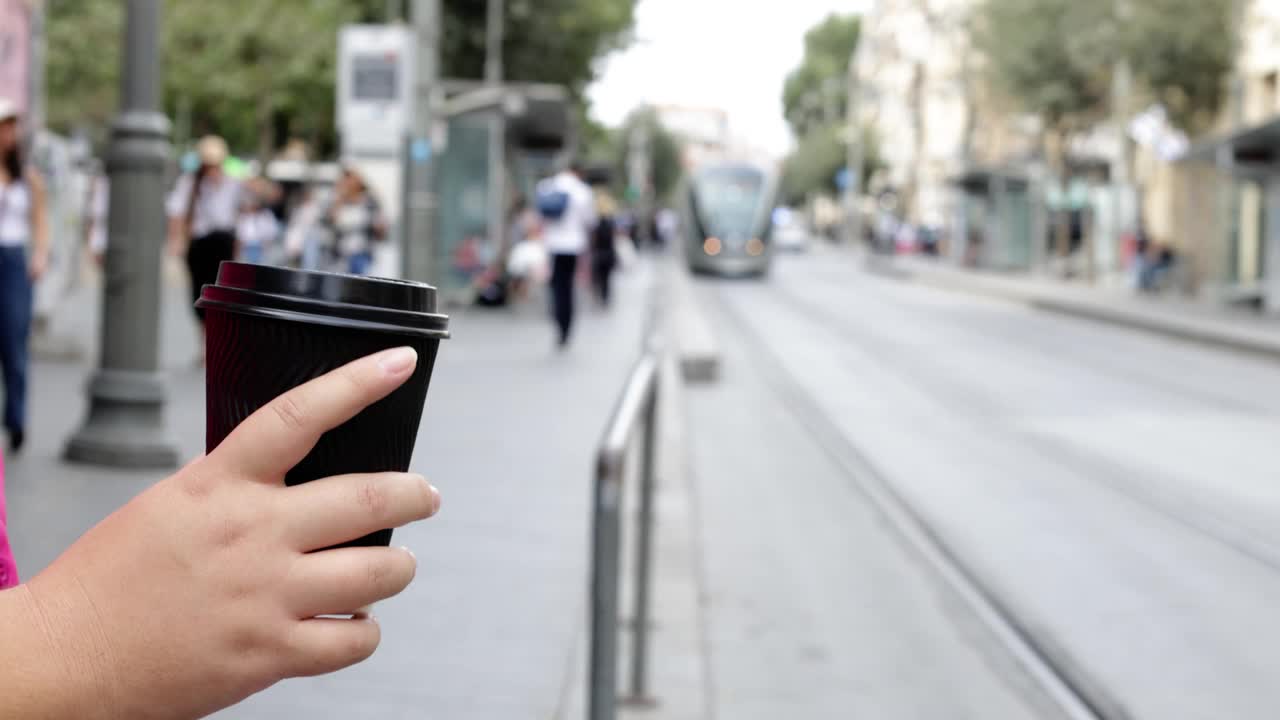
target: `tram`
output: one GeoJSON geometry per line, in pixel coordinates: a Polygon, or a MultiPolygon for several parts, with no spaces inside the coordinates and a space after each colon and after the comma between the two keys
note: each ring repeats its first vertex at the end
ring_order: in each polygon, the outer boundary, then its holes
{"type": "Polygon", "coordinates": [[[725,275],[762,276],[768,272],[772,257],[771,220],[776,198],[776,178],[774,174],[752,164],[731,162],[702,165],[687,176],[681,189],[681,232],[689,268],[695,272],[725,275]]]}

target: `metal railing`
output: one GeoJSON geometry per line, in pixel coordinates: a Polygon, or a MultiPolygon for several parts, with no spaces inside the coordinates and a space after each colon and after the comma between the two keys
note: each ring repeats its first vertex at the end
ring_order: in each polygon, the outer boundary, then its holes
{"type": "Polygon", "coordinates": [[[656,465],[656,425],[660,386],[660,353],[651,342],[631,373],[596,454],[592,539],[590,645],[587,691],[587,720],[615,720],[618,703],[618,658],[620,557],[622,549],[622,515],[624,480],[630,450],[639,428],[642,443],[639,449],[639,499],[636,534],[632,637],[628,702],[647,703],[647,669],[652,512],[656,465]]]}

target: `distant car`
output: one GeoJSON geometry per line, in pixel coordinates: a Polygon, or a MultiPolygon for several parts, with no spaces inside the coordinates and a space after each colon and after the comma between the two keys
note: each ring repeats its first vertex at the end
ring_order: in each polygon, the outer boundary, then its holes
{"type": "Polygon", "coordinates": [[[793,222],[774,227],[773,240],[778,250],[796,252],[803,252],[808,249],[810,242],[810,235],[801,223],[793,222]]]}

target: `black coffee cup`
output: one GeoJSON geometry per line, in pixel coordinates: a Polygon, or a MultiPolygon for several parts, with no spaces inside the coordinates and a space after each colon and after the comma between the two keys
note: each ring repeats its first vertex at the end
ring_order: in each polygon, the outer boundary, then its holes
{"type": "MultiPolygon", "coordinates": [[[[205,312],[206,344],[206,450],[213,451],[241,421],[280,394],[354,360],[391,347],[410,346],[418,352],[418,363],[411,378],[389,395],[322,436],[312,451],[285,476],[288,486],[342,474],[408,470],[440,339],[448,338],[448,316],[436,313],[436,289],[421,283],[228,262],[222,262],[215,284],[204,286],[196,306],[205,312]]],[[[350,542],[346,546],[389,545],[392,530],[386,529],[350,542]]]]}

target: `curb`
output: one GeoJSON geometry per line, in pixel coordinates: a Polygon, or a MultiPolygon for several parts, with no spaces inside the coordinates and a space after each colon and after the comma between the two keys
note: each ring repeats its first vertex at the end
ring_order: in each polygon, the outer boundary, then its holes
{"type": "Polygon", "coordinates": [[[672,300],[668,310],[674,345],[682,376],[689,383],[714,383],[720,375],[721,352],[714,334],[703,310],[695,297],[689,272],[680,259],[668,259],[670,280],[669,287],[672,300]]]}
{"type": "Polygon", "coordinates": [[[959,271],[920,271],[902,267],[893,263],[869,259],[864,265],[869,272],[896,280],[985,296],[1022,304],[1035,309],[1141,331],[1150,334],[1205,346],[1248,354],[1274,361],[1280,361],[1280,325],[1273,332],[1263,327],[1254,330],[1226,325],[1216,325],[1202,321],[1170,315],[1161,317],[1154,313],[1138,311],[1101,302],[1058,297],[1028,289],[1013,288],[1004,283],[983,278],[966,277],[959,271]]]}

